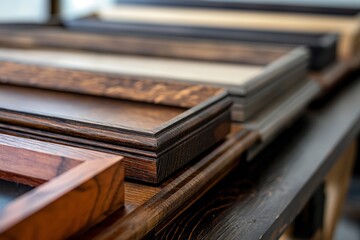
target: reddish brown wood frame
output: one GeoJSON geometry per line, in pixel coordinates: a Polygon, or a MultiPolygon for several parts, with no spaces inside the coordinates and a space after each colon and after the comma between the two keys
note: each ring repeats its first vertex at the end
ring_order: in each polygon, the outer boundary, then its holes
{"type": "Polygon", "coordinates": [[[124,171],[122,157],[93,151],[12,136],[0,134],[0,178],[6,180],[37,187],[18,198],[0,210],[0,239],[7,239],[55,239],[62,239],[90,226],[101,220],[106,216],[124,204],[124,171]]]}

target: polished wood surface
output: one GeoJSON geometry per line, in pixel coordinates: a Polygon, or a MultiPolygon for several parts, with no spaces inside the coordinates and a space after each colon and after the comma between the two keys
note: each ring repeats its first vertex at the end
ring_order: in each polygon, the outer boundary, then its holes
{"type": "MultiPolygon", "coordinates": [[[[208,188],[218,181],[238,164],[238,158],[240,154],[261,140],[261,136],[254,130],[250,133],[239,126],[234,125],[232,133],[225,142],[214,149],[210,149],[207,156],[203,157],[200,161],[186,170],[159,186],[148,186],[130,182],[126,183],[125,188],[125,208],[119,210],[110,217],[80,237],[85,238],[113,239],[115,235],[120,238],[141,238],[144,234],[148,232],[162,219],[174,213],[175,209],[185,202],[189,200],[193,201],[206,192],[208,188]],[[148,218],[148,222],[143,220],[148,218]]],[[[281,114],[276,115],[281,116],[281,114]]]]}
{"type": "Polygon", "coordinates": [[[203,194],[212,186],[221,179],[232,169],[239,164],[241,154],[259,139],[256,133],[250,133],[237,125],[233,125],[232,132],[223,143],[209,151],[207,155],[202,156],[199,161],[182,172],[174,176],[169,180],[158,187],[140,185],[135,183],[127,183],[125,187],[125,208],[121,209],[89,231],[73,238],[96,239],[140,239],[148,232],[158,224],[160,220],[172,214],[181,206],[188,201],[193,201],[198,198],[203,194]]]}
{"type": "Polygon", "coordinates": [[[171,217],[165,220],[160,224],[147,237],[153,239],[160,239],[166,237],[170,239],[177,239],[236,238],[240,236],[244,239],[278,239],[302,208],[330,170],[342,153],[351,143],[360,129],[360,107],[357,103],[360,99],[360,81],[357,79],[326,104],[314,108],[299,122],[271,144],[249,165],[242,165],[237,168],[224,180],[186,211],[180,209],[171,217]]]}
{"type": "Polygon", "coordinates": [[[71,93],[51,91],[40,89],[6,85],[0,85],[0,108],[5,109],[15,109],[22,112],[29,112],[29,108],[34,113],[41,115],[52,116],[54,117],[59,116],[64,119],[71,119],[75,121],[105,126],[122,127],[146,131],[150,131],[183,113],[187,110],[183,108],[170,107],[152,104],[144,104],[116,99],[96,97],[71,93]]]}
{"type": "Polygon", "coordinates": [[[341,40],[338,53],[343,59],[347,59],[354,55],[359,50],[360,28],[360,23],[358,17],[344,16],[304,15],[298,14],[286,14],[266,13],[246,11],[235,11],[211,9],[200,9],[161,7],[131,6],[120,5],[119,6],[100,10],[97,14],[99,18],[108,21],[116,21],[140,23],[180,26],[190,26],[229,29],[244,28],[293,31],[314,32],[338,32],[341,36],[341,40]]]}
{"type": "Polygon", "coordinates": [[[21,195],[10,202],[0,210],[0,239],[62,239],[91,226],[122,206],[124,202],[124,171],[122,157],[103,153],[21,138],[0,133],[0,148],[1,154],[0,179],[32,186],[37,186],[33,189],[28,189],[26,194],[21,195]]]}
{"type": "Polygon", "coordinates": [[[147,182],[158,183],[198,155],[224,138],[229,131],[230,125],[230,111],[231,101],[223,88],[164,81],[155,77],[151,78],[90,72],[36,65],[30,65],[13,62],[1,62],[0,66],[1,98],[1,127],[16,131],[24,137],[31,133],[33,138],[119,154],[126,157],[125,162],[126,176],[147,182]],[[187,152],[186,158],[181,154],[187,152]]]}
{"type": "MultiPolygon", "coordinates": [[[[88,53],[87,52],[64,51],[33,49],[0,49],[0,59],[6,61],[19,62],[23,63],[74,69],[86,71],[95,71],[104,73],[121,74],[121,77],[142,78],[171,81],[167,86],[177,81],[213,85],[227,88],[235,103],[238,107],[234,109],[234,120],[242,122],[247,120],[261,109],[266,107],[267,103],[280,96],[297,83],[304,82],[309,54],[304,48],[276,48],[278,52],[282,51],[283,55],[277,55],[264,65],[253,65],[251,59],[248,64],[197,61],[190,61],[161,58],[121,55],[88,53]]],[[[188,96],[196,98],[203,89],[196,91],[198,95],[185,93],[187,97],[182,97],[183,101],[178,101],[177,96],[183,96],[184,92],[179,94],[159,89],[155,87],[155,91],[141,91],[142,95],[132,95],[132,91],[119,93],[130,99],[142,97],[146,102],[156,97],[164,104],[187,106],[188,96]],[[167,96],[159,97],[160,93],[167,96]]],[[[253,55],[253,59],[259,59],[262,53],[266,54],[266,51],[255,50],[258,55],[253,55]]],[[[241,55],[237,58],[245,61],[246,57],[241,55]]],[[[115,97],[116,93],[107,95],[115,97]]],[[[90,90],[92,94],[97,90],[90,90]]],[[[5,72],[11,72],[7,68],[5,72]]],[[[42,86],[47,85],[42,82],[42,86]]]]}
{"type": "Polygon", "coordinates": [[[214,96],[224,94],[224,90],[220,88],[215,87],[174,82],[170,82],[166,79],[158,77],[149,77],[109,74],[84,71],[71,71],[71,69],[62,68],[58,68],[33,64],[25,64],[16,62],[4,61],[0,61],[0,69],[2,76],[1,83],[8,83],[16,85],[35,87],[63,91],[72,92],[111,98],[125,99],[133,101],[159,104],[177,107],[191,108],[201,103],[214,96]]]}
{"type": "MultiPolygon", "coordinates": [[[[235,86],[236,90],[228,89],[232,92],[238,92],[239,95],[246,95],[249,90],[259,86],[270,85],[272,78],[265,76],[271,74],[280,75],[279,71],[283,71],[282,74],[293,71],[295,66],[300,69],[305,63],[308,56],[305,49],[300,48],[277,48],[278,51],[282,50],[282,55],[279,54],[262,65],[256,65],[249,63],[230,63],[178,60],[174,59],[108,54],[100,54],[85,52],[51,50],[2,48],[0,50],[0,59],[3,61],[16,62],[37,65],[58,67],[72,69],[118,74],[136,78],[141,77],[155,79],[172,80],[195,83],[223,86],[235,86]]],[[[252,56],[257,59],[263,52],[257,51],[258,56],[252,56]]],[[[243,58],[239,55],[239,59],[243,58]]]]}
{"type": "MultiPolygon", "coordinates": [[[[200,161],[183,172],[176,175],[171,179],[160,186],[141,186],[135,183],[127,183],[125,189],[126,195],[125,206],[124,210],[119,211],[97,226],[79,237],[87,239],[111,239],[115,238],[122,239],[139,239],[156,226],[160,220],[178,213],[178,208],[184,209],[188,207],[197,199],[207,191],[214,183],[219,181],[223,177],[232,169],[239,164],[240,160],[246,160],[248,154],[240,154],[259,144],[268,144],[262,137],[263,131],[259,128],[254,128],[250,131],[244,129],[242,125],[233,124],[232,132],[222,144],[211,150],[200,161]],[[147,223],[144,219],[148,219],[147,223]]],[[[282,125],[282,129],[287,125],[291,125],[291,117],[287,118],[287,113],[280,112],[284,108],[291,107],[295,109],[294,104],[287,102],[283,104],[276,109],[276,124],[282,125]]],[[[315,82],[309,82],[309,84],[296,94],[295,98],[292,101],[300,102],[299,97],[311,99],[314,95],[303,94],[310,89],[315,94],[319,88],[315,82]]],[[[292,120],[294,122],[295,115],[292,120]]]]}

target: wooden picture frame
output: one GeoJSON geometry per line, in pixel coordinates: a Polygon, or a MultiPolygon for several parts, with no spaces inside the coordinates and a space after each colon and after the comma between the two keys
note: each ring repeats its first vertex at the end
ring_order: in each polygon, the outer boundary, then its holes
{"type": "MultiPolygon", "coordinates": [[[[233,59],[234,63],[228,63],[208,61],[188,61],[166,58],[134,56],[86,53],[77,53],[73,51],[64,51],[33,49],[0,49],[0,59],[11,61],[19,61],[30,64],[37,64],[110,73],[123,75],[129,74],[143,76],[151,79],[166,78],[173,81],[224,87],[228,89],[234,103],[232,118],[234,121],[241,122],[247,121],[277,98],[290,89],[295,88],[305,80],[307,72],[308,57],[308,51],[301,47],[296,48],[286,47],[262,47],[255,45],[229,47],[229,49],[235,50],[228,60],[233,59]]],[[[215,59],[227,58],[222,51],[223,47],[215,44],[214,50],[210,55],[215,59]]],[[[175,48],[174,52],[178,52],[181,48],[175,48]]],[[[205,44],[208,49],[210,46],[205,44]]]]}
{"type": "MultiPolygon", "coordinates": [[[[197,43],[202,41],[213,42],[217,42],[223,47],[233,44],[232,42],[239,44],[256,44],[279,45],[296,46],[303,45],[308,47],[310,51],[310,68],[313,70],[319,70],[324,68],[335,62],[338,42],[338,35],[331,33],[314,33],[304,32],[265,30],[256,30],[244,28],[230,29],[220,29],[201,27],[170,26],[145,23],[130,23],[126,22],[116,23],[112,23],[99,20],[95,18],[86,18],[82,19],[74,20],[64,22],[65,26],[74,31],[78,31],[83,34],[88,33],[96,33],[106,35],[110,38],[132,37],[144,42],[150,38],[158,38],[159,42],[165,42],[170,45],[176,46],[180,41],[197,43]]],[[[171,50],[167,55],[171,57],[175,56],[171,50]]],[[[151,54],[155,55],[154,49],[151,54]]],[[[179,57],[182,54],[177,53],[179,57]]],[[[10,44],[10,41],[6,41],[10,44]]]]}
{"type": "Polygon", "coordinates": [[[2,90],[1,96],[3,100],[0,108],[2,127],[15,130],[34,135],[41,139],[73,145],[118,154],[125,157],[125,165],[126,177],[157,184],[207,149],[223,139],[229,131],[230,125],[230,107],[232,103],[226,91],[221,88],[181,83],[169,82],[142,77],[96,73],[37,65],[28,65],[15,62],[0,62],[2,90]]]}
{"type": "Polygon", "coordinates": [[[283,54],[286,49],[294,48],[292,45],[306,45],[310,50],[311,57],[310,62],[310,67],[315,68],[322,68],[334,62],[336,58],[337,34],[293,34],[284,32],[244,31],[239,31],[239,39],[236,36],[227,38],[227,34],[219,36],[215,34],[202,38],[201,36],[187,37],[187,33],[180,33],[173,32],[171,37],[164,31],[163,33],[154,31],[150,28],[139,29],[139,30],[134,29],[134,34],[128,32],[124,29],[115,34],[100,34],[101,30],[98,32],[70,31],[65,28],[59,27],[24,27],[0,28],[0,46],[11,48],[36,49],[59,49],[95,52],[96,53],[104,53],[146,56],[175,59],[180,59],[201,61],[223,63],[229,63],[257,65],[268,64],[270,61],[283,54]]]}
{"type": "Polygon", "coordinates": [[[63,239],[79,231],[88,228],[104,218],[124,204],[124,171],[122,157],[88,150],[65,146],[7,135],[1,133],[0,140],[1,159],[0,164],[0,179],[36,187],[22,195],[0,209],[0,238],[9,239],[63,239]]]}

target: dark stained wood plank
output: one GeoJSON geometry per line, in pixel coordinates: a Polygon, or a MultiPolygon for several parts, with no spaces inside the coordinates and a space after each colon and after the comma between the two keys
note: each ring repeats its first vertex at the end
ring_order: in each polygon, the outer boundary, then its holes
{"type": "Polygon", "coordinates": [[[60,116],[64,118],[107,126],[122,126],[130,128],[150,131],[183,113],[187,109],[151,104],[145,104],[128,101],[123,101],[115,99],[97,97],[61,92],[57,92],[40,89],[6,85],[0,85],[1,108],[23,110],[31,109],[31,111],[47,115],[60,116]]]}
{"type": "Polygon", "coordinates": [[[193,85],[184,83],[168,82],[164,79],[160,78],[150,79],[145,77],[108,74],[104,73],[95,73],[83,71],[78,71],[46,66],[40,66],[11,62],[1,61],[0,70],[2,75],[1,82],[24,86],[29,86],[62,91],[66,91],[91,95],[100,96],[144,102],[160,104],[178,107],[185,107],[189,108],[201,103],[214,96],[223,92],[221,88],[206,86],[193,85]]]}
{"type": "Polygon", "coordinates": [[[300,121],[275,141],[250,164],[242,165],[232,172],[229,176],[186,211],[181,208],[171,218],[167,219],[147,237],[159,239],[163,238],[174,239],[205,239],[238,238],[240,235],[242,239],[277,239],[285,230],[299,212],[322,181],[336,160],[356,136],[360,128],[360,99],[360,80],[356,79],[329,102],[312,110],[300,121]],[[170,219],[176,219],[170,223],[170,219]]]}

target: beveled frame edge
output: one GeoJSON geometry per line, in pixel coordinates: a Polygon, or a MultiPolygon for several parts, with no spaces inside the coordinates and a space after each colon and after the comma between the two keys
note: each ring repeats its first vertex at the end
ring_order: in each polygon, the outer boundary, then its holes
{"type": "Polygon", "coordinates": [[[174,213],[180,207],[188,208],[189,204],[185,206],[182,204],[195,200],[206,192],[210,188],[223,178],[230,170],[240,162],[242,156],[246,151],[251,146],[259,140],[258,134],[242,128],[241,125],[233,124],[237,130],[225,140],[217,149],[204,157],[198,162],[193,165],[147,201],[128,215],[118,219],[105,231],[95,234],[94,238],[103,240],[108,239],[112,239],[115,237],[123,239],[141,239],[146,234],[162,220],[174,213]],[[143,220],[145,217],[148,220],[145,225],[143,220]],[[177,194],[181,194],[182,197],[177,197],[177,194]]]}
{"type": "MultiPolygon", "coordinates": [[[[157,104],[161,104],[188,109],[181,114],[151,131],[147,130],[140,130],[129,128],[130,127],[96,125],[96,123],[87,123],[93,127],[103,130],[108,130],[103,136],[109,138],[111,135],[111,131],[116,131],[115,138],[109,140],[118,140],[117,138],[120,134],[124,134],[127,139],[131,139],[131,134],[126,133],[136,133],[140,135],[154,138],[156,134],[159,135],[162,130],[169,128],[169,126],[177,124],[181,119],[188,118],[200,113],[205,109],[227,98],[228,94],[226,90],[220,87],[215,87],[183,82],[179,81],[174,82],[172,81],[168,82],[161,78],[152,78],[137,76],[130,76],[115,74],[100,73],[62,68],[58,67],[51,67],[7,61],[0,61],[0,66],[5,65],[0,70],[2,74],[2,78],[0,78],[0,83],[30,87],[40,88],[98,96],[157,104]],[[50,82],[41,82],[42,78],[35,73],[43,70],[48,71],[54,71],[53,75],[64,76],[67,74],[79,74],[84,76],[101,77],[105,84],[116,79],[120,82],[124,82],[122,87],[125,89],[131,89],[134,93],[134,97],[130,98],[122,92],[113,93],[111,88],[115,85],[113,84],[108,87],[104,86],[106,90],[102,92],[96,90],[88,89],[80,84],[73,86],[75,79],[71,79],[66,83],[60,83],[60,86],[56,86],[55,79],[50,82]],[[171,97],[175,99],[166,99],[156,100],[144,97],[140,98],[136,91],[145,91],[141,89],[139,90],[126,85],[132,81],[136,83],[141,82],[150,86],[161,86],[167,88],[178,88],[182,89],[181,96],[183,98],[190,95],[193,97],[197,95],[191,92],[201,91],[202,89],[206,90],[205,95],[197,97],[189,102],[187,106],[182,104],[181,99],[176,99],[176,96],[167,95],[167,97],[171,97]],[[11,70],[12,67],[18,70],[27,71],[31,75],[24,78],[12,75],[14,70],[11,70]],[[31,81],[27,81],[30,77],[31,81]]],[[[83,125],[80,121],[73,120],[74,123],[79,122],[78,124],[83,125]]],[[[97,83],[104,84],[99,79],[97,83]]],[[[154,93],[152,97],[159,96],[154,93]]],[[[81,79],[87,79],[86,77],[81,79]]]]}

